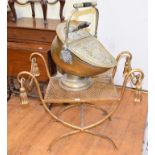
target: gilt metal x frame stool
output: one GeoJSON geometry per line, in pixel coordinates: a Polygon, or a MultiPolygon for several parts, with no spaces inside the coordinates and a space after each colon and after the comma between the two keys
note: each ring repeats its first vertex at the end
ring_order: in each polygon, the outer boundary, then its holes
{"type": "Polygon", "coordinates": [[[67,127],[68,127],[74,130],[61,136],[52,141],[48,149],[51,150],[52,146],[58,141],[66,137],[77,134],[82,132],[96,136],[100,137],[107,140],[112,144],[115,149],[118,149],[115,143],[110,137],[89,130],[103,123],[107,120],[110,120],[112,116],[119,106],[123,97],[127,83],[130,82],[132,83],[136,90],[135,102],[141,102],[141,95],[142,81],[144,77],[143,72],[139,69],[132,69],[131,65],[132,55],[128,52],[121,52],[116,59],[118,63],[122,59],[120,58],[125,58],[125,63],[123,75],[124,75],[124,80],[123,85],[121,89],[120,94],[118,93],[113,81],[117,70],[117,66],[112,70],[111,74],[106,74],[99,76],[93,78],[93,84],[88,90],[84,90],[77,92],[71,92],[64,90],[59,86],[59,80],[55,77],[51,77],[48,69],[47,64],[43,56],[39,53],[32,53],[30,57],[31,63],[31,72],[23,71],[18,74],[17,78],[21,86],[20,90],[21,104],[28,104],[27,91],[31,90],[33,84],[35,84],[40,99],[43,106],[47,112],[51,115],[53,119],[67,127]],[[39,69],[37,63],[37,57],[39,57],[43,60],[49,81],[44,98],[41,92],[37,78],[40,74],[39,73],[39,69]],[[96,109],[102,112],[104,117],[100,120],[96,122],[86,126],[84,126],[84,106],[88,106],[96,109]],[[77,107],[75,106],[80,106],[80,125],[78,126],[67,122],[60,118],[60,115],[64,112],[72,108],[77,107]],[[62,105],[62,103],[68,103],[68,105],[57,115],[52,112],[52,106],[49,105],[53,104],[62,105]],[[102,104],[109,104],[109,103],[113,105],[112,111],[108,112],[99,105],[102,104]]]}

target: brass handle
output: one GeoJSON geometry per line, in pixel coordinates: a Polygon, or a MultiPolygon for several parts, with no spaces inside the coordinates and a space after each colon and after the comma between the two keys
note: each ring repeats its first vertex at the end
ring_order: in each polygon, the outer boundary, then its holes
{"type": "Polygon", "coordinates": [[[68,41],[68,36],[70,24],[71,20],[73,16],[78,10],[78,8],[82,8],[79,6],[87,7],[85,6],[89,7],[88,6],[90,7],[91,6],[95,9],[96,13],[95,28],[95,32],[94,36],[97,37],[97,32],[98,24],[99,16],[99,12],[97,8],[95,6],[98,4],[95,2],[91,2],[87,3],[89,2],[86,2],[82,3],[77,3],[72,6],[76,9],[71,13],[71,15],[68,19],[66,23],[66,29],[65,40],[65,44],[64,42],[65,46],[66,47],[67,47],[68,41]]]}
{"type": "Polygon", "coordinates": [[[95,2],[84,2],[82,3],[76,3],[72,6],[76,9],[78,8],[89,7],[94,7],[98,4],[95,2]]]}

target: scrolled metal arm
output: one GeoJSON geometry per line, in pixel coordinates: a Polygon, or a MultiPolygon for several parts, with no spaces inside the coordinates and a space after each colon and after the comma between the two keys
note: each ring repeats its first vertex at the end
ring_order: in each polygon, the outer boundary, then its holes
{"type": "Polygon", "coordinates": [[[129,79],[130,79],[133,85],[135,86],[136,90],[135,102],[140,102],[141,100],[141,96],[140,92],[142,87],[142,81],[144,78],[144,74],[142,70],[138,69],[133,69],[125,76],[121,92],[120,96],[121,100],[123,96],[125,91],[125,88],[129,79]],[[131,75],[134,76],[135,76],[136,80],[137,81],[133,83],[132,78],[131,80],[131,75]],[[138,76],[134,74],[137,73],[138,73],[138,76]]]}
{"type": "Polygon", "coordinates": [[[131,71],[131,66],[132,54],[131,53],[127,51],[124,51],[122,52],[118,55],[116,59],[117,63],[118,64],[114,67],[112,75],[114,79],[117,69],[119,61],[120,63],[121,58],[125,58],[126,60],[124,69],[123,74],[125,74],[129,73],[130,69],[131,71]]]}
{"type": "MultiPolygon", "coordinates": [[[[126,60],[125,59],[125,64],[123,73],[124,77],[132,70],[131,63],[132,58],[132,54],[131,53],[127,51],[124,51],[122,52],[118,55],[116,59],[117,63],[116,67],[113,69],[113,74],[112,72],[113,79],[115,75],[117,70],[118,64],[121,59],[121,58],[125,58],[126,60]]],[[[136,77],[137,79],[136,74],[135,76],[133,72],[130,76],[131,76],[132,83],[135,84],[136,84],[136,80],[137,82],[136,77]]]]}
{"type": "MultiPolygon", "coordinates": [[[[45,66],[46,72],[49,79],[50,79],[51,76],[48,69],[48,66],[45,59],[42,54],[35,52],[30,55],[31,67],[30,73],[35,77],[41,76],[40,75],[40,73],[39,69],[37,61],[36,63],[37,58],[35,58],[39,56],[42,60],[45,66]],[[34,63],[33,61],[34,59],[36,64],[34,67],[34,63]]],[[[32,77],[30,75],[27,80],[26,79],[26,83],[25,86],[27,91],[31,91],[34,86],[34,82],[32,77]]]]}
{"type": "Polygon", "coordinates": [[[124,76],[123,88],[122,86],[121,96],[120,94],[121,98],[122,98],[128,81],[130,80],[132,84],[136,89],[135,102],[140,102],[141,94],[140,96],[140,91],[142,87],[142,81],[144,77],[144,74],[142,70],[138,69],[132,69],[131,65],[132,55],[131,53],[127,51],[124,51],[122,52],[118,55],[116,59],[117,63],[117,64],[113,70],[112,75],[113,79],[114,79],[117,69],[119,61],[123,58],[125,58],[125,62],[123,74],[124,76]]]}
{"type": "Polygon", "coordinates": [[[35,52],[31,54],[30,57],[30,62],[32,59],[33,58],[37,56],[39,56],[42,60],[44,63],[47,75],[50,80],[50,78],[51,76],[49,71],[47,63],[45,59],[42,54],[38,53],[39,52],[35,52]]]}
{"type": "Polygon", "coordinates": [[[17,76],[17,79],[20,84],[21,84],[21,80],[25,74],[26,75],[27,75],[32,78],[36,86],[38,94],[41,100],[42,101],[43,101],[43,97],[40,89],[38,81],[34,75],[29,72],[25,71],[20,72],[17,76]]]}

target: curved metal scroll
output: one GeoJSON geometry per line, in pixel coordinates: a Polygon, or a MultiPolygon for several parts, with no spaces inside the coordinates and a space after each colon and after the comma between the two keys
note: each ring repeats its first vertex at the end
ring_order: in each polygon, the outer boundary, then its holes
{"type": "Polygon", "coordinates": [[[49,79],[50,79],[51,76],[49,71],[47,63],[45,59],[42,54],[41,54],[37,52],[33,52],[30,56],[30,61],[35,57],[37,56],[41,58],[45,66],[46,72],[49,79]]]}
{"type": "Polygon", "coordinates": [[[113,70],[112,77],[114,78],[116,73],[119,61],[122,59],[120,58],[125,58],[126,60],[124,70],[123,74],[124,72],[124,74],[129,73],[130,69],[131,71],[131,66],[132,54],[131,53],[127,51],[124,51],[122,52],[118,55],[116,59],[117,63],[117,64],[114,68],[113,70]]]}
{"type": "MultiPolygon", "coordinates": [[[[58,138],[50,144],[49,151],[53,143],[54,143],[61,139],[75,134],[83,131],[84,132],[98,136],[106,139],[110,142],[111,142],[114,147],[114,148],[118,148],[117,147],[111,138],[107,137],[108,136],[101,135],[94,133],[88,129],[90,129],[93,128],[101,124],[105,121],[110,117],[113,115],[113,114],[118,108],[121,102],[121,100],[123,96],[127,82],[131,74],[138,72],[140,74],[139,78],[141,81],[144,77],[144,75],[142,71],[138,69],[133,69],[135,70],[131,70],[126,76],[123,83],[123,87],[121,93],[120,99],[116,104],[112,111],[110,112],[104,117],[100,120],[95,123],[92,124],[84,127],[80,127],[80,126],[73,125],[65,121],[64,121],[55,115],[49,108],[46,102],[46,100],[44,100],[40,89],[39,84],[35,76],[32,74],[28,72],[24,71],[19,73],[17,77],[18,81],[20,82],[24,75],[26,75],[30,76],[33,80],[36,86],[38,94],[45,109],[52,117],[53,118],[57,121],[61,123],[66,126],[71,128],[75,130],[62,136],[58,138]]],[[[138,82],[137,83],[138,85],[138,82]]]]}
{"type": "MultiPolygon", "coordinates": [[[[142,87],[142,81],[144,78],[144,74],[142,70],[138,69],[132,69],[131,65],[132,55],[130,52],[126,51],[122,52],[118,55],[116,59],[118,64],[122,57],[123,58],[127,59],[125,60],[125,64],[123,73],[124,77],[124,81],[122,89],[121,97],[122,97],[125,89],[125,87],[127,84],[128,80],[131,80],[132,85],[136,88],[136,92],[134,101],[136,102],[140,102],[141,100],[141,92],[140,94],[142,87]]],[[[113,70],[112,76],[114,80],[114,78],[117,70],[118,65],[117,63],[117,65],[113,70]]]]}

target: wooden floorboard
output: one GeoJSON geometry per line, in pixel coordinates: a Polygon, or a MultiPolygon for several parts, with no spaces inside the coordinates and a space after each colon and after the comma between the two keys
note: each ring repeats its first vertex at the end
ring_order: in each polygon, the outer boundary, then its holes
{"type": "MultiPolygon", "coordinates": [[[[118,150],[114,150],[111,144],[107,141],[103,139],[84,133],[77,134],[60,141],[54,145],[51,152],[48,151],[49,144],[57,137],[71,130],[69,128],[65,127],[59,123],[55,122],[51,117],[44,109],[40,103],[40,101],[36,99],[30,99],[30,104],[23,106],[19,104],[19,100],[18,96],[12,96],[8,103],[8,155],[141,155],[144,133],[147,111],[148,102],[147,101],[147,93],[143,93],[143,99],[141,103],[134,103],[133,100],[134,95],[133,91],[127,90],[120,106],[112,117],[112,121],[107,121],[102,125],[92,130],[97,131],[112,138],[115,142],[118,147],[118,150]]],[[[62,117],[66,120],[75,124],[79,124],[79,111],[78,107],[63,114],[62,117]]],[[[101,117],[101,113],[97,113],[97,112],[89,108],[85,108],[85,114],[87,123],[93,122],[101,117]]],[[[52,110],[56,113],[63,109],[57,107],[52,110]]],[[[110,109],[106,104],[105,108],[110,109]]]]}

